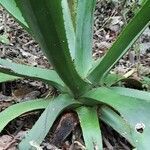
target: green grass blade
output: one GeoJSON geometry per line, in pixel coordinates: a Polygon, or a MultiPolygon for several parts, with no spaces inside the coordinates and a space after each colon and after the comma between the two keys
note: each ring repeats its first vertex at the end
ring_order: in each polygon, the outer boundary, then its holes
{"type": "Polygon", "coordinates": [[[75,101],[67,95],[60,95],[60,96],[54,99],[50,102],[48,106],[42,114],[38,120],[33,127],[25,137],[19,145],[19,149],[22,150],[27,150],[31,149],[32,146],[28,143],[31,141],[33,141],[38,144],[42,144],[41,143],[49,131],[57,117],[63,110],[68,108],[71,107],[79,106],[80,104],[79,102],[75,101]]]}
{"type": "Polygon", "coordinates": [[[28,25],[27,24],[22,16],[21,12],[20,11],[16,5],[16,4],[15,0],[0,0],[0,5],[1,5],[15,18],[25,29],[29,31],[28,25]]]}
{"type": "Polygon", "coordinates": [[[111,89],[117,93],[124,96],[129,96],[135,98],[141,99],[145,100],[150,101],[150,92],[142,91],[134,89],[119,87],[112,87],[111,89]]]}
{"type": "Polygon", "coordinates": [[[88,72],[91,67],[92,63],[92,51],[93,27],[93,20],[94,16],[93,13],[95,8],[96,0],[78,0],[77,14],[76,29],[76,43],[75,60],[76,67],[78,71],[78,72],[84,76],[86,76],[88,72]]]}
{"type": "Polygon", "coordinates": [[[34,100],[23,102],[16,104],[13,105],[5,109],[4,111],[0,112],[0,133],[8,123],[19,116],[27,112],[36,110],[41,109],[43,109],[47,107],[50,102],[50,100],[40,99],[36,100],[34,100]]]}
{"type": "Polygon", "coordinates": [[[102,104],[103,103],[112,107],[119,112],[119,113],[123,118],[131,127],[133,131],[134,134],[133,135],[132,134],[135,145],[132,145],[137,147],[137,149],[140,149],[149,150],[149,146],[150,130],[150,125],[149,127],[150,121],[150,102],[149,100],[145,100],[132,97],[126,96],[121,95],[114,91],[110,89],[102,87],[99,88],[95,89],[94,89],[90,91],[84,95],[84,98],[82,101],[87,102],[88,104],[92,102],[96,104],[100,103],[102,104]],[[142,131],[142,133],[138,132],[139,131],[135,129],[139,129],[139,127],[142,131]],[[85,101],[84,99],[86,99],[86,101],[85,101]]]}
{"type": "Polygon", "coordinates": [[[0,73],[0,83],[5,82],[16,80],[21,78],[16,76],[6,74],[4,73],[0,73]]]}
{"type": "Polygon", "coordinates": [[[110,70],[116,63],[128,50],[131,46],[137,39],[141,34],[145,28],[148,24],[150,20],[150,0],[147,0],[144,4],[143,6],[131,21],[125,28],[120,35],[116,41],[106,54],[105,56],[96,68],[93,70],[91,72],[88,76],[88,79],[95,84],[98,84],[104,75],[106,75],[110,70]]]}
{"type": "Polygon", "coordinates": [[[17,5],[21,11],[24,17],[32,31],[35,38],[39,43],[42,49],[45,53],[46,54],[49,61],[51,62],[59,76],[60,76],[66,85],[71,89],[72,93],[76,96],[80,95],[83,91],[85,91],[87,87],[87,83],[82,79],[81,78],[76,71],[72,60],[70,54],[69,49],[64,22],[64,15],[62,9],[64,9],[62,3],[62,1],[58,0],[53,1],[47,0],[42,1],[40,0],[25,0],[19,1],[21,0],[16,0],[17,5]]]}
{"type": "Polygon", "coordinates": [[[133,130],[127,122],[128,121],[126,121],[113,110],[110,108],[106,106],[102,106],[101,108],[100,106],[99,115],[100,119],[102,119],[106,124],[110,126],[115,130],[121,135],[127,139],[132,145],[135,145],[135,142],[133,138],[133,130]]]}
{"type": "Polygon", "coordinates": [[[69,8],[69,4],[67,3],[70,3],[66,0],[62,0],[62,5],[64,9],[63,10],[65,23],[64,21],[65,25],[66,31],[66,34],[68,42],[68,44],[70,52],[72,58],[74,59],[75,55],[75,33],[73,23],[71,16],[71,13],[69,8]]]}
{"type": "Polygon", "coordinates": [[[102,150],[103,148],[102,143],[102,139],[99,123],[97,112],[97,111],[96,107],[82,107],[84,106],[77,108],[76,111],[78,114],[81,127],[82,128],[83,136],[85,144],[87,150],[102,150]]]}
{"type": "Polygon", "coordinates": [[[2,72],[9,75],[13,75],[18,77],[22,77],[29,78],[37,80],[41,80],[63,91],[66,89],[64,89],[64,85],[63,81],[62,81],[54,70],[42,69],[43,68],[33,67],[29,66],[20,64],[13,63],[7,60],[1,59],[0,60],[0,72],[2,72]]]}

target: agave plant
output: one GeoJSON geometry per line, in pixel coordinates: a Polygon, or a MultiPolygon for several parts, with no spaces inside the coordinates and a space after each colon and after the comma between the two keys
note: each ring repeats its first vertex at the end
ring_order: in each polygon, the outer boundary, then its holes
{"type": "Polygon", "coordinates": [[[96,0],[40,0],[0,0],[0,4],[35,38],[40,45],[47,58],[54,68],[54,70],[43,69],[36,67],[32,67],[13,63],[3,59],[0,59],[0,81],[3,82],[9,80],[13,80],[24,77],[42,81],[57,88],[61,93],[59,96],[46,99],[33,100],[19,103],[9,107],[0,113],[0,131],[2,131],[9,122],[24,113],[39,109],[45,109],[35,124],[25,137],[19,144],[19,149],[24,150],[35,149],[29,142],[33,141],[40,145],[41,143],[51,128],[58,115],[69,109],[74,110],[78,115],[86,148],[89,150],[103,150],[101,131],[99,119],[103,121],[110,126],[129,141],[131,145],[139,150],[149,150],[150,128],[150,93],[143,91],[120,87],[113,86],[112,76],[109,73],[119,59],[127,52],[130,47],[137,39],[148,25],[150,18],[150,0],[146,0],[143,5],[134,17],[123,30],[120,35],[105,55],[104,57],[95,62],[92,58],[92,45],[93,23],[93,12],[96,4],[96,0]],[[140,128],[143,132],[138,132],[140,128]]]}

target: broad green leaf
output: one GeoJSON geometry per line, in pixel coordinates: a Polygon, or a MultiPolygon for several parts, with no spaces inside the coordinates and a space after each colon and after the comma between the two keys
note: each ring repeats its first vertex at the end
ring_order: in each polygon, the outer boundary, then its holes
{"type": "Polygon", "coordinates": [[[111,89],[117,93],[124,96],[129,96],[135,98],[142,99],[148,101],[150,101],[150,92],[142,91],[134,89],[119,87],[112,87],[111,89]]]}
{"type": "Polygon", "coordinates": [[[101,106],[103,107],[100,107],[99,111],[99,115],[100,119],[101,119],[107,124],[113,128],[115,130],[121,135],[127,139],[132,145],[135,145],[135,142],[133,138],[134,131],[131,127],[126,120],[125,120],[120,116],[113,110],[110,108],[106,106],[101,106]]]}
{"type": "Polygon", "coordinates": [[[29,31],[28,25],[27,24],[22,16],[21,12],[20,11],[16,5],[16,4],[15,0],[0,0],[0,5],[1,5],[15,18],[25,29],[29,31]]]}
{"type": "Polygon", "coordinates": [[[84,106],[77,108],[76,111],[78,114],[79,119],[82,130],[84,140],[85,144],[87,150],[102,150],[103,148],[102,143],[102,139],[99,123],[97,112],[97,111],[96,107],[85,107],[84,106]]]}
{"type": "Polygon", "coordinates": [[[5,109],[4,111],[0,112],[0,133],[8,123],[19,116],[27,112],[36,110],[41,109],[42,109],[46,108],[51,101],[48,98],[47,100],[43,99],[37,99],[39,100],[34,100],[23,102],[21,102],[17,104],[15,104],[5,109]]]}
{"type": "Polygon", "coordinates": [[[82,101],[86,102],[87,100],[87,104],[90,104],[91,100],[94,104],[94,101],[96,104],[100,103],[102,104],[103,103],[112,107],[117,111],[119,112],[119,113],[123,118],[130,125],[134,132],[133,137],[135,144],[136,148],[139,150],[143,149],[145,150],[149,150],[149,146],[150,130],[150,125],[149,127],[150,121],[150,101],[136,98],[132,97],[126,96],[121,95],[114,91],[110,89],[103,87],[99,87],[101,88],[97,88],[90,91],[83,96],[84,99],[82,101]],[[138,132],[139,129],[143,130],[142,131],[142,133],[138,132]]]}
{"type": "Polygon", "coordinates": [[[69,4],[67,3],[70,3],[66,1],[68,0],[62,0],[62,4],[64,16],[64,20],[65,20],[64,22],[66,30],[66,34],[69,48],[72,58],[74,59],[75,55],[75,33],[72,20],[71,17],[71,13],[69,8],[69,4]]]}
{"type": "Polygon", "coordinates": [[[62,1],[58,0],[53,1],[45,0],[44,1],[38,0],[25,0],[19,1],[21,0],[15,0],[24,17],[32,31],[35,38],[39,43],[42,49],[45,53],[46,54],[49,61],[51,62],[59,76],[60,76],[66,85],[70,88],[72,92],[76,97],[81,94],[87,89],[88,85],[78,74],[75,69],[70,55],[68,43],[67,38],[67,34],[65,28],[65,23],[64,25],[65,18],[63,14],[63,9],[62,1]]]}
{"type": "Polygon", "coordinates": [[[64,91],[65,89],[64,90],[64,85],[63,81],[62,81],[54,70],[42,69],[37,67],[33,67],[25,65],[13,63],[7,60],[1,59],[0,60],[0,72],[2,72],[9,75],[13,75],[17,77],[23,77],[39,80],[41,80],[56,87],[60,90],[64,91]]]}
{"type": "Polygon", "coordinates": [[[42,144],[41,143],[49,131],[57,117],[62,111],[66,109],[72,107],[70,108],[80,106],[80,103],[76,101],[75,101],[67,95],[61,95],[56,98],[55,98],[50,102],[48,106],[42,114],[38,120],[33,127],[25,137],[19,145],[19,149],[23,150],[27,150],[31,149],[31,144],[30,146],[29,142],[32,141],[38,144],[42,144]]]}
{"type": "Polygon", "coordinates": [[[4,73],[0,73],[0,83],[5,82],[16,80],[21,78],[16,76],[6,74],[4,73]]]}
{"type": "Polygon", "coordinates": [[[92,63],[92,51],[93,27],[93,21],[94,15],[93,13],[95,8],[96,0],[78,0],[77,14],[76,29],[76,41],[75,45],[76,49],[75,54],[75,61],[76,67],[78,71],[81,75],[85,77],[86,76],[88,72],[91,67],[92,63]]]}
{"type": "Polygon", "coordinates": [[[126,53],[133,43],[134,43],[144,30],[148,24],[150,20],[150,0],[147,0],[144,4],[143,6],[135,16],[125,28],[120,35],[116,41],[106,54],[105,56],[96,68],[94,68],[88,76],[88,79],[92,82],[97,85],[100,82],[104,75],[106,75],[110,70],[122,56],[126,53]]]}

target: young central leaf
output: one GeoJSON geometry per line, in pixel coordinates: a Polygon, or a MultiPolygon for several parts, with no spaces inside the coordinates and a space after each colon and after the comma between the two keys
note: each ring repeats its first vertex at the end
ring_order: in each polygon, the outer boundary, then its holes
{"type": "Polygon", "coordinates": [[[84,76],[86,76],[88,72],[91,67],[92,61],[92,42],[93,36],[92,38],[93,32],[93,20],[94,16],[93,14],[95,6],[96,0],[78,0],[77,15],[76,32],[76,49],[75,58],[75,62],[78,72],[84,76]]]}
{"type": "Polygon", "coordinates": [[[75,69],[69,52],[69,48],[66,33],[65,25],[64,20],[65,18],[63,13],[62,2],[64,1],[57,0],[53,1],[47,0],[26,0],[24,1],[16,0],[16,2],[22,13],[24,17],[32,31],[34,36],[40,44],[40,45],[47,56],[47,57],[54,67],[58,74],[62,79],[67,86],[71,89],[72,93],[76,96],[80,95],[83,91],[85,91],[88,85],[87,84],[77,73],[75,69]]]}

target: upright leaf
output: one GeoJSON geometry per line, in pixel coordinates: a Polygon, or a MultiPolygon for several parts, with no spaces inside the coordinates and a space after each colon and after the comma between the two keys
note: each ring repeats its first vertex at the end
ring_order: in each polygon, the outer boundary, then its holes
{"type": "Polygon", "coordinates": [[[77,108],[76,110],[78,114],[81,127],[82,131],[85,144],[87,150],[102,150],[103,148],[102,143],[102,139],[99,123],[97,112],[96,108],[94,106],[93,108],[89,107],[82,107],[84,106],[77,108]]]}
{"type": "Polygon", "coordinates": [[[76,67],[78,71],[78,72],[84,76],[86,76],[88,72],[91,67],[92,63],[92,51],[93,27],[93,20],[94,16],[93,13],[95,8],[96,0],[78,0],[77,14],[76,29],[76,43],[75,60],[76,67]]]}
{"type": "Polygon", "coordinates": [[[104,75],[106,75],[110,70],[116,63],[127,51],[131,46],[134,43],[144,30],[145,28],[148,24],[150,20],[150,0],[147,0],[144,4],[143,6],[136,15],[131,21],[125,28],[120,35],[116,41],[106,54],[104,58],[100,61],[99,65],[96,66],[96,68],[94,68],[88,76],[88,79],[95,84],[98,84],[104,75]]]}
{"type": "Polygon", "coordinates": [[[76,28],[76,20],[77,6],[77,1],[79,0],[67,0],[68,2],[69,7],[71,15],[71,17],[73,24],[75,30],[76,28]]]}
{"type": "Polygon", "coordinates": [[[62,79],[66,85],[70,88],[74,95],[77,96],[81,94],[87,88],[87,84],[77,73],[74,67],[73,62],[71,59],[69,51],[68,44],[64,22],[63,10],[62,1],[58,0],[53,1],[47,0],[42,0],[44,1],[38,0],[15,0],[17,4],[33,33],[34,37],[37,39],[41,46],[43,51],[46,53],[47,57],[54,67],[58,74],[62,79]]]}
{"type": "Polygon", "coordinates": [[[51,101],[48,106],[42,114],[38,120],[33,127],[25,137],[19,145],[19,149],[22,150],[28,150],[32,148],[32,147],[29,142],[32,141],[38,144],[42,144],[41,143],[49,131],[53,124],[53,123],[59,114],[65,109],[71,107],[75,107],[80,106],[80,103],[76,101],[75,101],[67,95],[61,95],[51,101]]]}
{"type": "Polygon", "coordinates": [[[74,59],[75,55],[75,31],[73,26],[73,22],[71,16],[72,18],[71,13],[69,8],[69,4],[67,3],[70,3],[66,1],[68,0],[62,0],[62,4],[64,16],[64,22],[66,30],[66,34],[69,48],[72,58],[74,59]]]}

